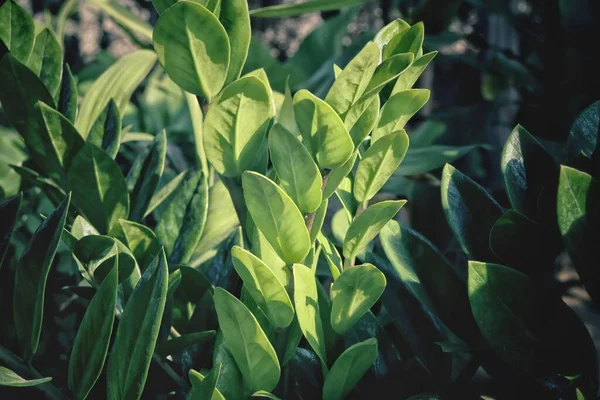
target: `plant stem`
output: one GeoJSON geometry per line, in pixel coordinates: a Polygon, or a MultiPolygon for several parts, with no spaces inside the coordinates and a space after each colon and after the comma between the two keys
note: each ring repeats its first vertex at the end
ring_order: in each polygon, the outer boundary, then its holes
{"type": "MultiPolygon", "coordinates": [[[[232,201],[241,226],[244,227],[246,221],[247,209],[243,193],[243,190],[240,179],[233,178],[229,178],[224,176],[220,176],[230,195],[232,201]]],[[[244,236],[246,234],[245,229],[243,229],[244,236]]]]}
{"type": "MultiPolygon", "coordinates": [[[[7,367],[24,377],[29,377],[33,379],[39,379],[44,378],[35,368],[7,349],[0,345],[0,361],[7,367]]],[[[48,382],[46,383],[35,386],[37,389],[43,391],[48,399],[55,400],[67,400],[70,398],[65,395],[56,387],[52,383],[48,382]]]]}
{"type": "MultiPolygon", "coordinates": [[[[305,219],[305,223],[308,231],[310,232],[314,223],[315,217],[318,210],[315,211],[306,215],[305,219]]],[[[331,170],[325,170],[325,172],[322,178],[322,191],[323,191],[326,185],[330,175],[331,170]]]]}

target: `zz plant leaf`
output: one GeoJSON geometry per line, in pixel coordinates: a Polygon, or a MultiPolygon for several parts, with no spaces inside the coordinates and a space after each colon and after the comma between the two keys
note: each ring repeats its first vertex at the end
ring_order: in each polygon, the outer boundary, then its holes
{"type": "Polygon", "coordinates": [[[7,47],[15,58],[24,64],[28,61],[34,45],[35,31],[33,19],[26,10],[21,7],[15,0],[9,0],[0,7],[0,39],[7,47]]]}
{"type": "Polygon", "coordinates": [[[52,378],[48,377],[33,379],[28,380],[22,377],[15,372],[5,367],[0,366],[0,386],[15,387],[30,387],[40,385],[48,382],[52,380],[52,378]]]}
{"type": "Polygon", "coordinates": [[[8,250],[10,239],[16,224],[23,199],[22,192],[20,194],[1,203],[0,206],[0,269],[2,264],[8,250]]]}
{"type": "Polygon", "coordinates": [[[48,28],[44,28],[36,37],[34,46],[31,54],[28,60],[27,66],[37,75],[44,84],[52,96],[56,98],[59,90],[63,69],[63,55],[61,47],[53,33],[48,28]]]}
{"type": "Polygon", "coordinates": [[[376,141],[380,138],[397,130],[403,129],[406,124],[427,102],[430,96],[429,90],[425,89],[411,89],[396,94],[389,98],[381,110],[381,115],[376,128],[372,135],[372,141],[376,141]]]}

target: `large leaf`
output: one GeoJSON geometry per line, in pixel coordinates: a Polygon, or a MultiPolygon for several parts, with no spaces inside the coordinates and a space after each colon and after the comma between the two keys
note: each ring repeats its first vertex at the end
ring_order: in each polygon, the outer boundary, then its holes
{"type": "Polygon", "coordinates": [[[234,246],[232,250],[232,259],[234,267],[242,279],[247,290],[259,307],[267,316],[272,324],[277,328],[284,328],[290,325],[294,316],[294,309],[290,299],[284,287],[275,274],[265,263],[251,253],[238,246],[234,246]]]}
{"type": "Polygon", "coordinates": [[[35,355],[39,342],[42,326],[46,284],[47,278],[60,242],[61,235],[65,224],[70,202],[70,195],[68,195],[59,206],[38,228],[24,250],[15,273],[13,311],[16,332],[25,359],[30,360],[35,355]]]}
{"type": "Polygon", "coordinates": [[[225,84],[231,83],[239,78],[247,58],[251,39],[251,29],[248,6],[247,0],[231,0],[229,1],[220,1],[220,8],[219,19],[225,30],[229,39],[231,46],[231,52],[229,65],[225,84]]]}
{"type": "Polygon", "coordinates": [[[144,79],[156,62],[156,54],[148,50],[139,50],[122,57],[102,74],[94,83],[87,92],[78,114],[75,126],[81,135],[86,138],[95,121],[105,108],[112,98],[117,105],[121,114],[125,115],[125,109],[133,92],[144,79]]]}
{"type": "Polygon", "coordinates": [[[316,277],[313,271],[309,268],[301,264],[293,264],[294,290],[294,304],[296,309],[296,313],[300,328],[304,336],[325,365],[327,361],[325,336],[320,313],[320,304],[318,298],[318,294],[316,277]]]}
{"type": "Polygon", "coordinates": [[[171,79],[186,91],[206,98],[210,100],[220,91],[226,80],[230,63],[230,41],[224,28],[215,15],[202,5],[191,1],[179,1],[161,14],[154,28],[153,35],[154,48],[161,64],[171,79]]]}
{"type": "Polygon", "coordinates": [[[266,150],[266,135],[269,124],[274,115],[269,91],[265,84],[258,78],[253,76],[247,76],[236,81],[225,88],[219,95],[215,103],[211,105],[204,122],[204,146],[208,160],[219,174],[231,177],[239,176],[246,170],[254,168],[263,157],[266,150]]]}
{"type": "Polygon", "coordinates": [[[339,334],[343,334],[359,320],[378,300],[385,288],[386,284],[386,279],[382,272],[371,264],[363,264],[357,266],[345,269],[343,273],[336,279],[331,288],[330,294],[332,303],[331,316],[331,324],[334,330],[339,334]]]}
{"type": "Polygon", "coordinates": [[[489,247],[489,234],[493,225],[503,214],[503,208],[479,185],[449,164],[444,167],[441,183],[441,189],[442,205],[449,225],[460,246],[470,259],[487,260],[495,260],[494,256],[489,247]]]}
{"type": "Polygon", "coordinates": [[[45,85],[49,92],[53,97],[57,96],[60,85],[63,69],[63,55],[61,46],[53,34],[48,28],[44,28],[36,37],[34,46],[27,65],[40,79],[45,85]]]}
{"type": "Polygon", "coordinates": [[[357,148],[375,127],[379,119],[380,103],[380,96],[373,96],[368,98],[363,98],[349,109],[344,119],[344,123],[354,143],[357,148]]]}
{"type": "Polygon", "coordinates": [[[412,88],[418,79],[432,60],[434,59],[438,52],[437,51],[433,51],[415,59],[413,63],[402,73],[400,75],[394,86],[390,95],[391,96],[395,95],[395,94],[412,88]]]}
{"type": "Polygon", "coordinates": [[[326,377],[323,389],[323,400],[341,400],[354,388],[376,359],[378,355],[377,339],[371,338],[359,343],[357,343],[345,350],[335,362],[326,377]]]}
{"type": "Polygon", "coordinates": [[[214,293],[215,305],[220,325],[225,341],[245,380],[251,391],[263,390],[272,391],[277,385],[281,372],[276,353],[256,319],[244,304],[226,291],[220,288],[216,288],[214,293]]]}
{"type": "Polygon", "coordinates": [[[393,132],[404,128],[406,124],[425,104],[429,99],[430,95],[430,91],[426,89],[411,89],[396,94],[390,97],[381,110],[381,115],[376,128],[372,135],[372,141],[375,141],[384,136],[393,132]]]}
{"type": "Polygon", "coordinates": [[[345,258],[352,259],[366,247],[377,235],[381,230],[398,212],[406,202],[404,199],[397,201],[383,201],[370,206],[361,213],[352,221],[346,233],[343,246],[343,253],[345,258]]]}
{"type": "Polygon", "coordinates": [[[19,215],[19,212],[23,198],[22,192],[20,194],[12,198],[8,199],[0,204],[0,269],[1,267],[5,256],[8,250],[10,239],[19,215]]]}
{"type": "Polygon", "coordinates": [[[34,38],[35,32],[33,19],[30,14],[15,1],[11,0],[4,3],[0,9],[0,41],[4,43],[10,51],[13,56],[23,64],[27,63],[34,45],[34,38]]]}
{"type": "Polygon", "coordinates": [[[263,175],[248,171],[243,174],[242,181],[244,192],[244,196],[248,210],[254,222],[281,258],[288,263],[300,262],[305,258],[311,248],[309,233],[304,222],[304,218],[290,197],[275,183],[263,175]]]}
{"type": "Polygon", "coordinates": [[[53,379],[50,377],[34,379],[29,380],[22,377],[15,372],[7,368],[0,366],[0,386],[15,387],[29,387],[36,386],[50,381],[53,379]]]}
{"type": "Polygon", "coordinates": [[[75,156],[68,171],[68,178],[73,194],[75,204],[100,233],[108,233],[113,226],[121,219],[127,219],[129,211],[129,200],[125,180],[118,165],[107,153],[90,143],[86,143],[75,156]]]}
{"type": "Polygon", "coordinates": [[[362,202],[368,201],[374,197],[396,170],[402,161],[408,149],[409,143],[409,138],[404,130],[400,130],[385,136],[373,144],[364,154],[358,166],[355,176],[353,189],[354,195],[357,201],[362,202]]]}
{"type": "Polygon", "coordinates": [[[294,135],[279,124],[275,124],[269,134],[269,146],[271,161],[279,179],[280,185],[291,197],[302,212],[307,213],[315,211],[321,203],[322,191],[322,182],[321,175],[317,166],[314,162],[310,154],[298,139],[294,135]]]}
{"type": "Polygon", "coordinates": [[[69,362],[68,377],[69,388],[74,395],[75,399],[85,399],[102,372],[108,349],[112,332],[117,298],[118,280],[118,257],[115,257],[112,269],[102,283],[88,307],[81,324],[78,329],[69,362]]]}
{"type": "Polygon", "coordinates": [[[339,116],[329,105],[306,90],[301,90],[294,95],[293,107],[297,125],[303,137],[305,145],[316,161],[320,168],[326,168],[330,169],[341,165],[349,159],[354,149],[353,141],[339,116]]]}
{"type": "Polygon", "coordinates": [[[373,0],[309,0],[299,3],[293,3],[270,6],[251,10],[250,15],[254,17],[275,18],[295,16],[311,12],[335,10],[346,7],[355,7],[373,0]]]}
{"type": "Polygon", "coordinates": [[[168,268],[165,253],[161,251],[146,270],[130,297],[121,316],[120,322],[116,332],[115,339],[108,362],[107,377],[107,398],[111,400],[130,399],[140,399],[146,380],[148,371],[158,336],[166,301],[168,281],[168,268]]]}

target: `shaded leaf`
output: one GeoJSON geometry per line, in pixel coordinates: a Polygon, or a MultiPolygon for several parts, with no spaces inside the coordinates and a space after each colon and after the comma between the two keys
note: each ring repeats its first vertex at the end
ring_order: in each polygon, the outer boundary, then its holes
{"type": "Polygon", "coordinates": [[[50,377],[43,378],[37,379],[33,379],[29,380],[22,377],[13,371],[7,368],[0,366],[0,386],[17,387],[27,387],[36,386],[50,381],[53,379],[50,377]]]}
{"type": "Polygon", "coordinates": [[[100,114],[94,123],[87,137],[87,141],[92,143],[102,149],[114,159],[118,153],[121,142],[121,116],[118,108],[115,102],[111,99],[105,108],[100,114]]]}
{"type": "Polygon", "coordinates": [[[63,69],[63,54],[61,46],[51,31],[46,28],[37,34],[32,52],[29,58],[27,65],[40,79],[44,84],[52,96],[56,98],[60,85],[63,69]]]}
{"type": "Polygon", "coordinates": [[[18,220],[19,212],[23,198],[23,194],[22,193],[12,198],[10,198],[0,204],[0,269],[7,253],[12,233],[15,227],[16,221],[18,220]]]}
{"type": "Polygon", "coordinates": [[[212,330],[207,331],[190,333],[165,341],[156,347],[155,353],[164,358],[170,355],[178,355],[182,353],[190,346],[204,344],[214,339],[216,335],[216,331],[212,330]]]}
{"type": "Polygon", "coordinates": [[[34,45],[34,38],[35,32],[33,19],[30,14],[15,1],[11,0],[5,2],[0,9],[0,39],[6,46],[12,55],[23,64],[27,63],[34,45]]]}

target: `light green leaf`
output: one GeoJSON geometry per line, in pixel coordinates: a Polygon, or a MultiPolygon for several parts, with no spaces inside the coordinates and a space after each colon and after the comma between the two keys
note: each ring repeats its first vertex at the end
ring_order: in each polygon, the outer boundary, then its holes
{"type": "Polygon", "coordinates": [[[132,252],[142,271],[144,271],[154,258],[160,249],[160,245],[156,236],[151,229],[141,224],[121,219],[111,230],[110,235],[123,243],[132,252]]]}
{"type": "Polygon", "coordinates": [[[225,83],[230,63],[230,41],[224,28],[215,15],[202,5],[191,1],[179,1],[162,13],[154,27],[153,38],[154,48],[161,64],[171,79],[186,91],[206,98],[210,100],[221,90],[225,83]]]}
{"type": "Polygon", "coordinates": [[[276,387],[280,377],[280,366],[274,349],[256,319],[243,303],[223,289],[216,287],[214,295],[215,305],[220,325],[225,341],[243,376],[246,383],[252,391],[263,390],[271,391],[276,387]]]}
{"type": "Polygon", "coordinates": [[[301,134],[296,123],[293,106],[293,99],[289,85],[290,82],[286,82],[284,97],[284,100],[278,115],[277,116],[276,121],[286,129],[297,137],[301,136],[301,134]]]}
{"type": "Polygon", "coordinates": [[[328,207],[328,199],[324,199],[319,207],[315,212],[314,220],[310,229],[310,236],[311,244],[314,244],[318,234],[320,232],[324,222],[328,207]]]}
{"type": "Polygon", "coordinates": [[[267,150],[266,133],[274,113],[272,106],[270,93],[264,83],[258,77],[248,76],[240,79],[226,87],[220,94],[216,103],[212,104],[205,118],[204,125],[204,147],[209,161],[218,173],[230,177],[240,176],[245,170],[254,168],[267,150]]]}
{"type": "Polygon", "coordinates": [[[207,331],[184,334],[178,337],[168,340],[160,344],[156,348],[155,353],[164,358],[170,355],[180,355],[187,347],[195,345],[201,345],[211,341],[216,335],[216,331],[212,330],[207,331]]]}
{"type": "Polygon", "coordinates": [[[355,198],[353,194],[353,181],[351,176],[346,176],[342,181],[336,190],[336,195],[342,204],[343,208],[346,212],[349,219],[351,219],[355,216],[358,209],[358,203],[355,198]]]}
{"type": "Polygon", "coordinates": [[[280,257],[288,263],[300,262],[305,258],[311,248],[309,233],[306,228],[302,215],[290,197],[278,186],[274,182],[262,175],[254,172],[247,171],[243,175],[242,180],[245,201],[252,219],[280,257]]]}
{"type": "Polygon", "coordinates": [[[301,90],[294,95],[294,112],[297,124],[302,134],[305,145],[316,161],[320,168],[326,168],[331,169],[341,165],[351,157],[354,147],[352,140],[342,121],[335,111],[329,105],[306,90],[301,90]]]}
{"type": "Polygon", "coordinates": [[[138,37],[142,38],[144,42],[143,44],[152,40],[152,26],[140,17],[122,5],[116,0],[88,0],[103,11],[113,19],[134,41],[138,41],[138,37]],[[138,34],[135,36],[131,35],[131,33],[138,34]]]}
{"type": "Polygon", "coordinates": [[[224,400],[224,397],[216,387],[216,385],[219,379],[222,366],[222,364],[218,364],[205,376],[190,368],[189,377],[192,384],[192,388],[187,395],[186,400],[206,400],[210,398],[212,400],[224,400]]]}
{"type": "Polygon", "coordinates": [[[422,22],[419,22],[409,28],[410,29],[403,30],[393,37],[385,47],[382,52],[384,61],[385,60],[397,54],[404,53],[411,53],[414,55],[415,59],[421,57],[424,38],[424,26],[422,22]]]}
{"type": "Polygon", "coordinates": [[[291,279],[291,271],[285,262],[277,254],[262,232],[256,227],[255,227],[252,234],[252,252],[256,255],[266,264],[277,277],[280,283],[287,288],[291,279]]]}
{"type": "Polygon", "coordinates": [[[406,71],[411,65],[413,63],[414,57],[410,52],[406,54],[398,54],[387,59],[377,67],[365,91],[364,96],[366,98],[377,95],[384,87],[406,71]]]}
{"type": "Polygon", "coordinates": [[[331,318],[331,324],[336,333],[343,334],[355,324],[378,300],[384,291],[386,284],[386,279],[383,273],[371,264],[363,264],[357,266],[346,268],[342,274],[336,279],[331,288],[330,294],[332,303],[331,318]]]}
{"type": "Polygon", "coordinates": [[[35,37],[35,45],[27,63],[28,68],[32,70],[40,79],[45,85],[51,95],[56,99],[60,85],[63,69],[63,55],[61,46],[53,34],[47,27],[35,37]]]}
{"type": "Polygon", "coordinates": [[[389,44],[392,39],[410,28],[410,25],[401,19],[396,19],[380,29],[373,40],[374,42],[379,48],[382,53],[387,45],[389,44]]]}
{"type": "Polygon", "coordinates": [[[165,253],[161,251],[146,270],[130,297],[122,314],[108,362],[107,375],[107,398],[111,400],[130,399],[140,399],[146,380],[148,371],[158,336],[166,301],[168,281],[168,268],[165,253]]]}
{"type": "Polygon", "coordinates": [[[322,182],[321,175],[317,166],[314,162],[310,154],[298,139],[281,125],[275,124],[270,131],[269,138],[269,146],[271,161],[279,179],[280,185],[291,197],[302,212],[307,213],[315,211],[321,203],[322,191],[321,193],[322,182]]]}
{"type": "Polygon", "coordinates": [[[374,362],[378,355],[377,339],[371,338],[359,343],[357,343],[345,350],[335,362],[326,377],[323,389],[323,400],[340,400],[346,396],[357,384],[374,362]]]}
{"type": "Polygon", "coordinates": [[[405,200],[399,200],[397,201],[383,201],[370,206],[361,213],[351,223],[345,236],[343,250],[344,257],[350,259],[354,257],[364,249],[369,242],[374,239],[381,230],[397,213],[406,202],[405,200]]]}
{"type": "Polygon", "coordinates": [[[256,397],[267,398],[273,400],[281,400],[281,399],[274,395],[266,391],[261,391],[258,391],[252,394],[252,397],[256,397]]]}
{"type": "Polygon", "coordinates": [[[4,3],[0,8],[0,39],[7,47],[15,58],[24,64],[28,61],[34,45],[34,38],[35,32],[33,19],[30,14],[15,1],[11,0],[4,3]]]}
{"type": "Polygon", "coordinates": [[[355,164],[358,154],[358,150],[353,152],[353,155],[345,163],[340,166],[335,168],[330,171],[327,181],[323,189],[323,198],[327,199],[333,194],[348,175],[352,170],[355,164]]]}
{"type": "Polygon", "coordinates": [[[357,201],[364,202],[369,200],[374,197],[396,170],[404,158],[408,149],[409,143],[409,137],[403,129],[389,134],[376,141],[364,154],[358,166],[354,180],[353,192],[357,201]]]}
{"type": "Polygon", "coordinates": [[[99,232],[86,220],[81,215],[76,216],[71,228],[70,232],[74,238],[78,240],[86,236],[91,235],[99,235],[99,232]]]}
{"type": "Polygon", "coordinates": [[[231,49],[230,60],[225,83],[226,85],[238,79],[241,73],[247,58],[251,37],[251,29],[248,5],[247,0],[231,0],[227,1],[220,1],[220,12],[218,15],[219,19],[225,30],[231,44],[231,49]]]}
{"type": "Polygon", "coordinates": [[[372,135],[372,141],[375,141],[384,136],[390,133],[404,128],[406,124],[425,104],[429,99],[430,91],[426,89],[411,89],[396,94],[388,99],[381,110],[381,116],[376,128],[372,135]]]}
{"type": "Polygon", "coordinates": [[[415,59],[413,63],[402,73],[401,73],[392,90],[390,97],[400,92],[411,89],[432,60],[433,60],[438,53],[437,51],[433,51],[415,59]]]}
{"type": "Polygon", "coordinates": [[[277,5],[259,8],[250,11],[250,15],[254,17],[272,18],[289,17],[317,11],[322,11],[337,10],[346,7],[355,7],[373,0],[309,0],[301,3],[293,3],[277,5]]]}
{"type": "Polygon", "coordinates": [[[23,198],[23,194],[22,193],[12,198],[10,198],[0,203],[0,269],[1,267],[5,256],[8,250],[10,239],[19,215],[19,212],[23,198]]]}
{"type": "Polygon", "coordinates": [[[156,54],[148,50],[139,50],[124,56],[106,70],[93,84],[87,92],[79,111],[75,125],[80,134],[86,139],[94,123],[112,98],[117,105],[121,114],[125,114],[126,107],[133,92],[144,79],[155,64],[156,60],[156,54]]]}
{"type": "Polygon", "coordinates": [[[87,141],[92,143],[102,149],[114,159],[118,153],[121,142],[121,116],[115,102],[111,99],[104,110],[103,110],[94,123],[87,137],[87,141]]]}
{"type": "Polygon", "coordinates": [[[7,368],[0,366],[0,386],[15,387],[27,387],[36,386],[50,381],[53,379],[50,377],[29,380],[22,377],[13,371],[7,368]]]}
{"type": "Polygon", "coordinates": [[[326,348],[325,337],[320,314],[316,279],[315,275],[311,269],[301,264],[294,264],[292,269],[294,278],[294,304],[296,309],[296,313],[301,331],[313,349],[325,365],[326,363],[326,348]]]}
{"type": "Polygon", "coordinates": [[[339,277],[342,271],[343,267],[342,260],[335,246],[324,236],[321,231],[317,236],[318,243],[321,245],[321,250],[329,266],[332,277],[334,281],[339,277]]]}
{"type": "Polygon", "coordinates": [[[380,96],[373,96],[368,98],[364,97],[351,107],[345,117],[344,122],[354,143],[357,148],[375,127],[379,119],[380,105],[380,96]]]}
{"type": "Polygon", "coordinates": [[[204,130],[203,126],[204,120],[204,116],[200,107],[197,97],[185,91],[185,96],[186,102],[190,116],[194,135],[194,141],[196,150],[195,155],[197,169],[201,169],[206,176],[209,176],[209,168],[205,150],[204,149],[204,130]]]}
{"type": "Polygon", "coordinates": [[[57,104],[57,110],[63,115],[72,123],[74,124],[77,116],[78,98],[78,91],[77,84],[68,64],[65,63],[63,67],[62,78],[57,104]]]}
{"type": "Polygon", "coordinates": [[[89,305],[78,329],[69,362],[68,375],[69,387],[75,399],[85,399],[101,374],[107,354],[113,327],[117,299],[118,279],[118,257],[114,257],[111,271],[103,281],[89,305]]]}
{"type": "Polygon", "coordinates": [[[42,328],[46,283],[50,269],[60,242],[61,235],[65,224],[70,202],[70,195],[68,195],[59,206],[38,228],[24,250],[19,261],[15,274],[13,305],[13,312],[16,332],[25,360],[31,360],[35,354],[38,346],[42,328]]]}

